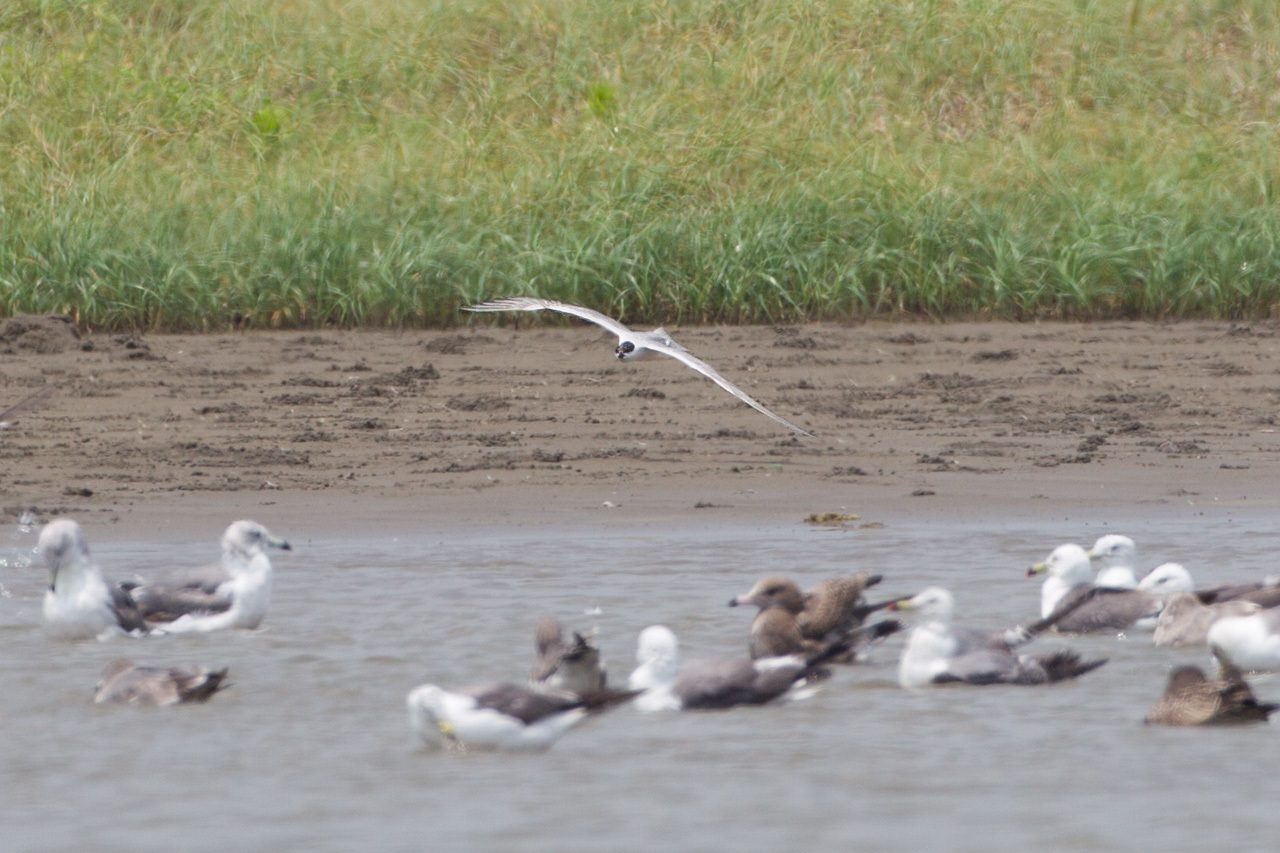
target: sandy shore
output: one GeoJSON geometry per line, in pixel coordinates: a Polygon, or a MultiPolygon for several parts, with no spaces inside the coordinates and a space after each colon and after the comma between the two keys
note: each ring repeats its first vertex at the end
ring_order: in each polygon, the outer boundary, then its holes
{"type": "Polygon", "coordinates": [[[674,337],[766,405],[816,434],[813,439],[793,435],[670,359],[618,364],[612,357],[613,339],[595,327],[537,319],[443,331],[252,332],[214,335],[76,335],[65,322],[0,322],[0,507],[8,520],[31,508],[41,520],[61,513],[126,528],[176,525],[235,514],[323,530],[448,518],[459,524],[561,517],[572,508],[616,519],[752,518],[843,510],[870,520],[893,514],[1054,513],[1059,507],[1280,506],[1280,449],[1276,423],[1280,398],[1280,338],[1273,323],[886,324],[671,328],[674,337]]]}

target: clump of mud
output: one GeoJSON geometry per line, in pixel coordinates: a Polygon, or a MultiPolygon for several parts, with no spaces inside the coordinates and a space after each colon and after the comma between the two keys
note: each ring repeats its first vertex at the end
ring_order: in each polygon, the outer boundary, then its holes
{"type": "Polygon", "coordinates": [[[25,353],[48,354],[60,353],[79,346],[79,335],[71,316],[51,314],[47,315],[16,315],[0,324],[0,353],[9,354],[25,353]]]}

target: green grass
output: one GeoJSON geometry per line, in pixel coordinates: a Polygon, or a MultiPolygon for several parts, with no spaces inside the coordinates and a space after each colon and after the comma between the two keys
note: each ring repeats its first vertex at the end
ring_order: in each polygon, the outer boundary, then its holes
{"type": "Polygon", "coordinates": [[[0,313],[67,311],[91,328],[205,329],[229,327],[455,323],[457,305],[495,295],[534,293],[593,305],[636,322],[772,321],[918,315],[940,318],[1254,317],[1280,314],[1280,211],[1274,198],[1280,107],[1280,7],[1271,0],[749,0],[593,0],[426,2],[419,0],[6,0],[0,17],[0,313]]]}

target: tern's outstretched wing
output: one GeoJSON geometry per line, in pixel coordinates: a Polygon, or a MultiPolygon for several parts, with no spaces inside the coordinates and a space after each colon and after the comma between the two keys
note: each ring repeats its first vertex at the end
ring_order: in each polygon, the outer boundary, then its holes
{"type": "Polygon", "coordinates": [[[462,307],[464,311],[478,312],[534,311],[549,310],[574,316],[600,326],[617,335],[622,341],[632,335],[633,331],[618,321],[592,309],[551,300],[529,297],[505,297],[474,305],[462,307]]]}
{"type": "Polygon", "coordinates": [[[671,357],[709,378],[722,388],[763,414],[784,426],[796,432],[809,437],[814,437],[812,434],[781,417],[728,381],[713,368],[681,347],[664,345],[653,341],[646,341],[645,346],[654,351],[671,357]]]}

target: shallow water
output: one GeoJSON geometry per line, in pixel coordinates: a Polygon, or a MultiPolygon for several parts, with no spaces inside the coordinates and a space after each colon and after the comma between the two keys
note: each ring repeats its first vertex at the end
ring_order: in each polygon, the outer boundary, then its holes
{"type": "MultiPolygon", "coordinates": [[[[1056,519],[937,524],[902,519],[877,529],[833,530],[695,519],[678,525],[515,527],[482,534],[456,528],[394,539],[305,537],[283,529],[296,551],[276,557],[275,598],[264,630],[68,644],[47,639],[39,626],[44,571],[24,563],[36,535],[13,532],[0,540],[0,639],[6,658],[0,673],[0,822],[6,850],[267,849],[423,849],[620,850],[814,847],[889,850],[1106,850],[1189,847],[1211,838],[1215,849],[1267,848],[1280,835],[1272,757],[1280,734],[1273,725],[1230,730],[1150,730],[1139,724],[1175,662],[1208,663],[1204,650],[1156,650],[1145,635],[1040,639],[1037,649],[1067,644],[1111,662],[1078,682],[1039,688],[954,688],[904,692],[894,682],[900,637],[885,642],[870,665],[843,669],[813,700],[723,713],[644,715],[624,707],[573,730],[546,754],[434,754],[419,747],[407,729],[403,701],[410,688],[429,679],[452,687],[485,680],[523,680],[531,660],[533,623],[551,612],[572,628],[596,627],[615,680],[625,680],[639,629],[660,621],[676,630],[686,656],[743,653],[751,613],[725,604],[766,572],[783,571],[806,583],[859,568],[882,571],[885,597],[940,583],[954,590],[960,623],[995,628],[1035,618],[1040,585],[1022,574],[1058,542],[1124,531],[1138,539],[1140,570],[1169,559],[1185,562],[1201,584],[1276,572],[1271,518],[1239,514],[1196,521],[1056,519]],[[157,710],[95,707],[88,700],[103,664],[122,655],[147,663],[197,662],[230,667],[233,686],[205,705],[157,710]]],[[[88,526],[89,543],[110,575],[154,574],[170,568],[173,544],[97,542],[88,526]]],[[[1280,682],[1264,677],[1255,683],[1262,698],[1280,700],[1280,682]]]]}

